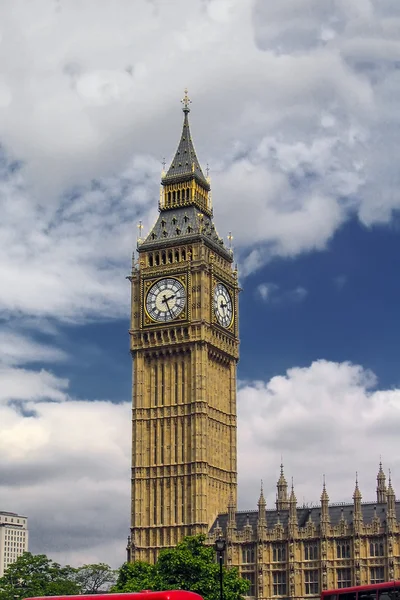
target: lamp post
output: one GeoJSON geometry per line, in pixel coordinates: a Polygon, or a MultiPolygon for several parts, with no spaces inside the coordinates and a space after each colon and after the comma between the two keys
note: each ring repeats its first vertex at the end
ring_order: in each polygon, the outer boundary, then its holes
{"type": "Polygon", "coordinates": [[[215,549],[217,553],[218,557],[219,567],[219,572],[220,594],[220,600],[223,600],[223,558],[226,547],[226,542],[221,536],[215,540],[215,549]]]}

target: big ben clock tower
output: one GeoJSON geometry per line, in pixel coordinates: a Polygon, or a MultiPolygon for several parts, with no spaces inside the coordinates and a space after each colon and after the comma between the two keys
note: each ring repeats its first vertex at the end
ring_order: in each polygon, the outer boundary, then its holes
{"type": "Polygon", "coordinates": [[[238,282],[231,251],[225,247],[214,226],[209,181],[204,175],[196,155],[189,127],[189,99],[186,92],[183,101],[183,128],[177,151],[168,170],[162,174],[158,219],[148,236],[138,244],[139,262],[132,270],[131,323],[130,336],[133,361],[133,415],[131,533],[128,549],[128,559],[155,562],[160,549],[176,545],[185,535],[207,533],[218,513],[225,512],[229,501],[236,503],[236,368],[238,357],[238,282]]]}

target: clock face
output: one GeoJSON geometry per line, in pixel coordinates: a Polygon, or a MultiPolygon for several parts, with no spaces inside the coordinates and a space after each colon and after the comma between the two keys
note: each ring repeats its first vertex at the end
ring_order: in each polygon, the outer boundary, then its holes
{"type": "Polygon", "coordinates": [[[226,287],[223,284],[219,283],[215,286],[214,295],[214,312],[217,319],[220,325],[227,328],[231,325],[233,316],[233,310],[231,297],[226,287]]]}
{"type": "Polygon", "coordinates": [[[176,279],[172,278],[164,278],[153,284],[149,290],[146,297],[146,307],[148,314],[154,321],[165,322],[173,320],[179,316],[185,307],[186,301],[186,293],[184,285],[176,279]]]}

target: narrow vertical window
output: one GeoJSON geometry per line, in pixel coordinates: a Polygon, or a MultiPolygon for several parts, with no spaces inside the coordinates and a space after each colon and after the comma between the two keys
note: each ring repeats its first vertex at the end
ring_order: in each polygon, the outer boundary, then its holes
{"type": "Polygon", "coordinates": [[[165,393],[165,365],[166,364],[162,363],[161,368],[161,392],[160,403],[162,407],[165,403],[164,397],[165,393]]]}
{"type": "Polygon", "coordinates": [[[153,513],[154,525],[158,524],[157,523],[157,479],[154,483],[153,496],[153,513]]]}
{"type": "Polygon", "coordinates": [[[178,479],[176,479],[175,482],[175,523],[178,523],[178,504],[179,500],[178,487],[178,479]]]}
{"type": "Polygon", "coordinates": [[[185,404],[185,363],[183,360],[182,364],[181,373],[181,402],[185,404]]]}
{"type": "Polygon", "coordinates": [[[154,366],[154,405],[157,406],[158,402],[158,367],[157,362],[154,366]]]}
{"type": "Polygon", "coordinates": [[[160,460],[161,464],[164,464],[164,424],[162,421],[160,424],[160,448],[161,458],[160,460]]]}
{"type": "Polygon", "coordinates": [[[179,402],[179,367],[177,361],[174,366],[175,366],[175,404],[178,404],[179,402]]]}
{"type": "Polygon", "coordinates": [[[174,441],[175,449],[175,463],[179,462],[178,461],[178,438],[179,440],[178,431],[178,420],[176,420],[175,423],[175,437],[174,441]]]}
{"type": "Polygon", "coordinates": [[[186,461],[185,450],[185,425],[184,418],[182,418],[181,425],[181,458],[182,462],[185,462],[186,461]]]}
{"type": "Polygon", "coordinates": [[[157,464],[158,460],[157,459],[157,424],[158,423],[154,422],[153,429],[153,437],[154,455],[154,464],[157,464]]]}

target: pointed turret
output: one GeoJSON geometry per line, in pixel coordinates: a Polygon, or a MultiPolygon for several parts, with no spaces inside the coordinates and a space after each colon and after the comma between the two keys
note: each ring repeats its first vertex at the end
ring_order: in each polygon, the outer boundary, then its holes
{"type": "Polygon", "coordinates": [[[281,462],[280,469],[280,475],[279,479],[277,483],[277,490],[276,507],[278,511],[285,510],[289,508],[288,494],[288,487],[287,482],[284,476],[283,464],[281,462]]]}
{"type": "Polygon", "coordinates": [[[323,488],[321,496],[321,526],[322,528],[327,526],[329,522],[329,497],[326,489],[325,476],[324,474],[323,481],[323,488]]]}
{"type": "Polygon", "coordinates": [[[358,475],[356,472],[356,478],[355,489],[353,494],[354,508],[354,517],[353,521],[355,530],[357,530],[362,521],[362,513],[361,504],[362,496],[358,484],[358,475]]]}
{"type": "Polygon", "coordinates": [[[231,492],[228,503],[228,526],[236,526],[236,507],[233,495],[231,492]]]}
{"type": "Polygon", "coordinates": [[[388,524],[392,527],[394,526],[396,519],[396,498],[394,490],[392,486],[391,477],[391,473],[389,469],[389,479],[387,493],[387,518],[388,524]]]}
{"type": "Polygon", "coordinates": [[[353,499],[355,504],[359,501],[361,502],[362,497],[361,493],[359,489],[358,482],[358,475],[356,472],[356,476],[355,489],[353,495],[353,499]]]}
{"type": "Polygon", "coordinates": [[[382,462],[380,462],[379,465],[379,469],[377,477],[377,504],[386,503],[387,496],[386,481],[386,477],[382,467],[382,462]]]}
{"type": "MultiPolygon", "coordinates": [[[[231,248],[226,247],[223,240],[218,233],[212,219],[213,216],[209,178],[205,177],[196,155],[189,127],[189,106],[190,102],[185,89],[185,96],[182,101],[184,117],[181,137],[173,160],[167,171],[162,170],[159,209],[160,213],[156,222],[148,234],[143,239],[141,233],[138,239],[138,251],[141,253],[183,243],[193,243],[201,240],[207,246],[230,263],[234,262],[231,248]]],[[[169,262],[173,259],[166,256],[164,260],[169,262]]],[[[150,261],[158,259],[150,257],[150,261]]],[[[142,224],[139,230],[142,234],[142,224]]],[[[150,262],[149,267],[154,263],[150,262]]]]}
{"type": "Polygon", "coordinates": [[[182,101],[184,117],[182,131],[179,143],[175,155],[167,172],[163,174],[161,182],[164,189],[162,204],[161,208],[166,210],[180,206],[196,205],[199,209],[211,216],[211,208],[209,196],[210,186],[208,179],[205,177],[196,154],[190,130],[189,121],[190,104],[191,102],[185,89],[185,95],[182,101]]]}
{"type": "Polygon", "coordinates": [[[266,501],[264,497],[263,490],[263,483],[261,480],[260,498],[259,496],[258,505],[258,526],[259,530],[266,527],[266,501]]]}
{"type": "Polygon", "coordinates": [[[293,477],[292,479],[292,483],[290,496],[289,501],[289,522],[292,526],[297,525],[297,499],[295,495],[294,488],[293,477]]]}

